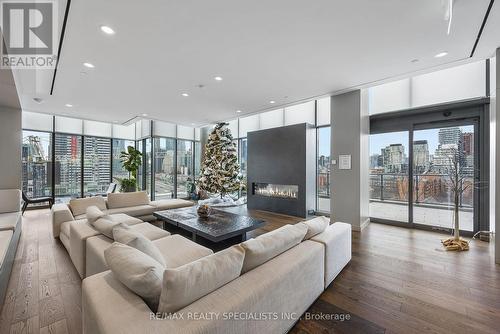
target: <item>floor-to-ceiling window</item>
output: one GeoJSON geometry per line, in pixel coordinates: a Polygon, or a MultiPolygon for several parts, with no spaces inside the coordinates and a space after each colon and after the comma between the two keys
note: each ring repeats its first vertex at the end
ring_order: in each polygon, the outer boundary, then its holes
{"type": "Polygon", "coordinates": [[[325,127],[321,127],[317,129],[317,200],[317,210],[321,212],[330,213],[330,151],[331,127],[327,126],[325,127]]]}
{"type": "Polygon", "coordinates": [[[475,107],[459,103],[441,106],[442,110],[426,112],[426,109],[408,112],[402,111],[395,122],[393,116],[377,116],[371,119],[372,134],[370,136],[370,216],[373,221],[397,224],[402,223],[406,226],[431,229],[453,230],[455,220],[455,204],[458,204],[459,229],[469,234],[481,230],[489,230],[488,203],[488,189],[483,185],[488,184],[489,158],[486,149],[489,135],[488,126],[484,125],[488,104],[482,101],[477,101],[475,107]],[[410,130],[389,132],[395,128],[401,130],[405,128],[410,130]]]}
{"type": "Polygon", "coordinates": [[[408,222],[408,151],[409,135],[407,131],[395,132],[370,135],[370,216],[374,218],[404,222],[408,222]]]}
{"type": "Polygon", "coordinates": [[[242,138],[241,140],[240,138],[239,149],[239,150],[240,172],[242,176],[242,180],[243,188],[241,191],[241,196],[245,196],[248,190],[246,189],[247,185],[247,138],[242,138]]]}
{"type": "Polygon", "coordinates": [[[112,139],[112,146],[113,150],[112,155],[112,170],[113,182],[120,184],[119,180],[125,178],[129,178],[129,172],[124,169],[121,158],[120,159],[121,152],[127,151],[128,146],[135,147],[135,142],[132,140],[116,139],[112,139]]]}
{"type": "Polygon", "coordinates": [[[143,180],[144,174],[143,166],[144,162],[144,157],[143,142],[144,141],[140,140],[136,142],[136,149],[140,152],[142,153],[142,163],[137,173],[137,186],[139,190],[145,189],[144,188],[144,178],[143,180]]]}
{"type": "Polygon", "coordinates": [[[51,184],[52,178],[52,145],[51,140],[52,134],[48,132],[28,131],[23,131],[22,146],[22,190],[30,198],[52,196],[52,188],[51,184]]]}
{"type": "Polygon", "coordinates": [[[201,147],[201,143],[198,141],[195,142],[194,155],[194,177],[196,181],[198,179],[200,175],[201,165],[202,156],[201,147]]]}
{"type": "Polygon", "coordinates": [[[172,138],[154,138],[154,165],[155,175],[154,177],[155,199],[175,198],[175,144],[176,140],[172,138]]]}
{"type": "Polygon", "coordinates": [[[111,179],[111,139],[107,138],[93,137],[84,136],[84,155],[83,176],[84,196],[91,196],[105,194],[109,186],[111,179]]]}
{"type": "Polygon", "coordinates": [[[151,195],[152,177],[152,158],[151,160],[152,154],[152,138],[146,138],[144,141],[144,146],[145,148],[143,158],[144,160],[143,165],[144,163],[145,181],[145,189],[149,195],[150,193],[151,195]]]}
{"type": "Polygon", "coordinates": [[[177,179],[177,198],[189,198],[189,189],[194,181],[193,170],[193,142],[186,140],[177,140],[177,157],[176,161],[177,179]]]}
{"type": "Polygon", "coordinates": [[[81,197],[81,180],[82,175],[81,171],[82,165],[82,137],[78,135],[71,135],[56,133],[54,146],[55,154],[55,189],[54,194],[57,202],[66,202],[73,198],[81,197]]]}

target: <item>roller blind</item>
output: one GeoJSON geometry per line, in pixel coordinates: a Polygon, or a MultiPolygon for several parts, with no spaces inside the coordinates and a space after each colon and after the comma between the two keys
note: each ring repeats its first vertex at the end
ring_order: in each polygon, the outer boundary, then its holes
{"type": "Polygon", "coordinates": [[[46,114],[37,113],[22,111],[22,129],[33,130],[52,132],[53,130],[53,118],[54,116],[46,114]]]}

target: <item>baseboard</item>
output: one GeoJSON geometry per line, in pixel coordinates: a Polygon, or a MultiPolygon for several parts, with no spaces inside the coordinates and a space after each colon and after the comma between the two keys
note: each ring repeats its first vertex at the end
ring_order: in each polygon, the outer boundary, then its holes
{"type": "Polygon", "coordinates": [[[365,221],[360,224],[360,231],[361,231],[365,228],[367,227],[370,222],[370,218],[366,218],[365,221]]]}

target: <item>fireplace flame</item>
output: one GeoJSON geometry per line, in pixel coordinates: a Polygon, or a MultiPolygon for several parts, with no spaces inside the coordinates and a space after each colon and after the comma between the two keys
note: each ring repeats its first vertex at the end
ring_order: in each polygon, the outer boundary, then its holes
{"type": "Polygon", "coordinates": [[[282,185],[266,184],[262,184],[256,183],[254,189],[254,193],[257,195],[280,198],[291,199],[297,199],[298,195],[298,186],[292,185],[282,185]]]}

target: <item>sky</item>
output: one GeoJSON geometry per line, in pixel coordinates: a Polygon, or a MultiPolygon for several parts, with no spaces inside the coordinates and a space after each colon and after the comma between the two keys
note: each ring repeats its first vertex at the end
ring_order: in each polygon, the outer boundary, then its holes
{"type": "Polygon", "coordinates": [[[326,156],[330,156],[330,138],[331,128],[329,127],[318,128],[318,155],[319,157],[323,155],[326,156]]]}

